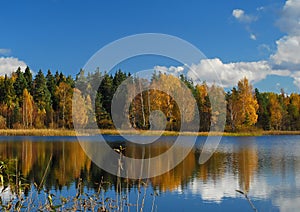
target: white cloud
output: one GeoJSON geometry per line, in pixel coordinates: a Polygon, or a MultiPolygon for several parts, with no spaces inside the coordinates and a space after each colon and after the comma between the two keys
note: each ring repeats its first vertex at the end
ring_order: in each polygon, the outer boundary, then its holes
{"type": "Polygon", "coordinates": [[[274,54],[270,56],[270,58],[273,64],[281,67],[282,68],[287,68],[292,72],[290,76],[294,78],[294,84],[299,87],[300,87],[300,45],[300,0],[287,0],[283,8],[281,16],[277,23],[277,24],[283,32],[288,34],[276,41],[277,50],[274,54]]]}
{"type": "Polygon", "coordinates": [[[182,66],[174,67],[176,66],[165,67],[167,66],[155,66],[154,69],[155,70],[163,73],[168,72],[170,72],[174,74],[175,75],[179,74],[185,70],[186,69],[182,66]]]}
{"type": "Polygon", "coordinates": [[[257,20],[258,18],[257,16],[251,15],[246,14],[244,10],[240,9],[235,9],[232,11],[232,15],[235,19],[244,24],[246,24],[246,29],[250,34],[250,39],[254,40],[258,39],[257,38],[255,34],[251,32],[252,30],[251,31],[249,24],[257,20]]]}
{"type": "Polygon", "coordinates": [[[245,11],[240,9],[234,9],[232,13],[233,17],[235,18],[239,21],[245,23],[250,23],[257,20],[257,17],[255,16],[250,15],[246,14],[245,15],[245,11]]]}
{"type": "Polygon", "coordinates": [[[294,80],[293,82],[295,86],[300,87],[300,71],[295,71],[291,74],[291,78],[292,76],[294,80]]]}
{"type": "Polygon", "coordinates": [[[229,88],[236,85],[242,78],[246,77],[253,83],[257,82],[264,79],[269,75],[289,76],[290,72],[287,70],[273,70],[267,61],[249,62],[224,63],[218,58],[213,59],[204,59],[199,62],[199,64],[192,64],[189,68],[185,68],[181,66],[176,68],[174,67],[156,66],[155,69],[164,72],[170,71],[175,74],[179,73],[174,71],[180,69],[180,73],[186,73],[187,77],[191,79],[196,83],[200,83],[205,81],[209,84],[216,83],[217,85],[221,81],[222,85],[229,88]]]}
{"type": "MultiPolygon", "coordinates": [[[[213,82],[218,83],[218,80],[214,71],[215,70],[223,83],[224,87],[231,87],[236,85],[236,84],[241,78],[246,77],[253,83],[257,82],[264,79],[269,75],[289,76],[293,78],[296,86],[300,88],[300,8],[300,0],[287,0],[282,10],[281,16],[278,21],[277,24],[286,35],[276,41],[277,49],[274,54],[270,55],[269,61],[246,62],[228,63],[223,63],[219,58],[202,60],[199,64],[193,64],[190,71],[186,70],[186,74],[196,82],[205,80],[209,83],[213,82]]],[[[236,9],[232,13],[233,17],[240,22],[248,25],[252,22],[257,20],[256,16],[246,14],[244,10],[236,9]]],[[[271,50],[269,46],[263,44],[258,47],[260,51],[269,54],[271,50]]],[[[257,38],[255,34],[251,32],[249,26],[246,27],[250,34],[250,38],[254,40],[257,38]]],[[[264,8],[257,8],[258,12],[264,8]]]]}
{"type": "Polygon", "coordinates": [[[285,36],[277,41],[276,40],[277,48],[277,52],[273,55],[271,55],[271,59],[273,60],[275,64],[280,65],[284,63],[287,63],[300,64],[300,35],[298,36],[285,36]]]}
{"type": "Polygon", "coordinates": [[[20,70],[25,70],[25,69],[27,66],[25,62],[18,59],[19,58],[7,57],[0,57],[0,75],[11,74],[12,72],[17,70],[19,66],[22,69],[20,70]]]}
{"type": "Polygon", "coordinates": [[[11,53],[11,49],[1,48],[0,49],[0,55],[5,55],[5,56],[10,54],[11,53]]]}
{"type": "Polygon", "coordinates": [[[233,10],[232,14],[235,18],[239,19],[240,18],[244,15],[244,11],[240,9],[236,9],[234,10],[233,10]]]}
{"type": "Polygon", "coordinates": [[[300,1],[298,0],[287,0],[284,7],[283,6],[282,14],[280,18],[277,23],[278,27],[279,26],[282,31],[287,33],[290,35],[300,35],[300,12],[299,14],[300,8],[300,1]]]}
{"type": "MultiPolygon", "coordinates": [[[[272,70],[272,69],[267,61],[249,62],[223,63],[220,59],[216,58],[214,59],[210,59],[202,60],[199,64],[195,65],[195,64],[191,66],[191,70],[193,70],[199,76],[205,80],[210,83],[215,82],[217,83],[215,71],[220,78],[224,87],[231,87],[236,85],[238,81],[244,77],[246,77],[253,83],[257,82],[264,79],[269,75],[289,76],[290,72],[286,70],[272,70]]],[[[190,74],[188,73],[189,77],[195,77],[194,73],[190,74]]]]}
{"type": "MultiPolygon", "coordinates": [[[[281,16],[277,24],[283,32],[287,33],[285,36],[276,41],[277,49],[275,53],[271,55],[269,61],[223,63],[219,58],[211,59],[206,59],[199,62],[199,64],[192,64],[189,70],[184,66],[176,67],[171,67],[157,66],[156,69],[174,72],[175,74],[184,73],[190,78],[194,80],[194,82],[199,83],[199,80],[208,82],[209,83],[218,83],[218,79],[216,76],[218,75],[224,87],[231,87],[236,85],[241,78],[246,77],[253,83],[263,80],[269,75],[288,76],[292,77],[296,86],[300,88],[300,8],[300,0],[287,0],[282,10],[281,16]]],[[[232,13],[233,17],[242,23],[248,25],[252,22],[257,20],[256,16],[246,14],[244,10],[236,9],[232,13]]],[[[271,50],[266,44],[262,44],[258,48],[261,53],[270,54],[271,50]]],[[[257,38],[255,34],[251,32],[249,25],[246,29],[249,31],[251,39],[256,40],[257,38]]],[[[256,9],[259,11],[266,9],[261,7],[256,9]]]]}
{"type": "Polygon", "coordinates": [[[252,33],[251,35],[250,33],[250,39],[254,40],[258,40],[257,39],[256,35],[252,33]]]}

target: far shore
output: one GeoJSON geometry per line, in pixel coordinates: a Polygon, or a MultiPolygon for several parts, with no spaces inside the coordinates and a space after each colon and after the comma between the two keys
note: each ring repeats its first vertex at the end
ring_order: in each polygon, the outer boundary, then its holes
{"type": "MultiPolygon", "coordinates": [[[[188,136],[206,136],[210,135],[215,136],[253,136],[274,135],[300,135],[300,131],[269,131],[247,132],[191,132],[183,132],[181,133],[173,131],[163,131],[165,132],[159,131],[121,131],[121,134],[118,130],[110,129],[101,129],[96,133],[110,135],[118,135],[122,134],[133,135],[156,136],[154,135],[171,136],[185,135],[188,136]]],[[[0,136],[77,136],[78,134],[75,130],[67,129],[0,129],[0,136]]]]}

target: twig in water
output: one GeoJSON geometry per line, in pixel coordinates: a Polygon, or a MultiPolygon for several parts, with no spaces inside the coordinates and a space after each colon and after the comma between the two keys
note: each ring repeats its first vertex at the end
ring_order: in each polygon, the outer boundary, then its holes
{"type": "Polygon", "coordinates": [[[247,193],[244,192],[240,190],[237,190],[235,191],[243,195],[248,201],[254,211],[258,212],[258,210],[257,210],[252,202],[248,196],[247,193]]]}

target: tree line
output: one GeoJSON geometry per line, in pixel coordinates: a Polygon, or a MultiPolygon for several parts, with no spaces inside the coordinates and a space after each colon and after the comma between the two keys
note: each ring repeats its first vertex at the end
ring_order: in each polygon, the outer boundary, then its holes
{"type": "Polygon", "coordinates": [[[267,92],[260,92],[257,88],[253,90],[252,86],[246,78],[241,79],[236,86],[226,93],[222,88],[216,85],[209,85],[204,82],[197,84],[182,75],[178,77],[161,73],[154,73],[150,80],[144,79],[119,70],[113,75],[103,73],[98,70],[93,73],[85,73],[83,69],[76,75],[75,79],[60,72],[52,73],[49,69],[46,75],[40,70],[34,77],[28,66],[23,73],[20,68],[10,75],[0,76],[0,129],[49,128],[73,128],[73,121],[89,129],[91,123],[96,122],[99,128],[106,129],[114,129],[111,107],[114,95],[120,86],[126,86],[127,93],[123,94],[131,99],[128,109],[127,113],[129,122],[127,124],[136,129],[163,129],[175,131],[180,130],[181,123],[193,123],[198,109],[200,122],[198,126],[200,131],[209,131],[213,128],[218,130],[218,121],[226,118],[225,131],[246,131],[259,129],[268,130],[300,130],[300,95],[296,93],[287,95],[282,89],[281,93],[267,92]],[[153,89],[144,90],[147,84],[151,86],[164,85],[163,90],[172,92],[185,103],[182,109],[175,98],[165,92],[153,89]],[[189,101],[184,93],[180,93],[183,87],[187,87],[191,93],[195,102],[189,101]],[[76,102],[77,106],[72,117],[72,96],[76,94],[76,102]],[[162,114],[151,116],[151,111],[162,110],[162,114]],[[101,80],[100,86],[94,87],[101,80]],[[225,99],[216,98],[224,95],[225,99]],[[163,121],[152,121],[153,118],[163,121]],[[126,80],[126,85],[121,84],[126,80]],[[217,105],[213,110],[212,105],[217,105]],[[221,106],[224,102],[225,108],[221,106]]]}

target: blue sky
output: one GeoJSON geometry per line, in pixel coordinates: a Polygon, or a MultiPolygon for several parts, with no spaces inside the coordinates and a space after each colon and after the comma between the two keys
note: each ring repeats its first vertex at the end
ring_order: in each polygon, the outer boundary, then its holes
{"type": "MultiPolygon", "coordinates": [[[[290,42],[298,39],[299,31],[294,32],[293,28],[298,27],[297,23],[290,23],[290,19],[298,17],[293,8],[300,6],[296,0],[250,0],[244,1],[226,0],[181,1],[177,0],[169,1],[78,1],[54,0],[52,1],[1,1],[0,8],[1,31],[0,36],[0,74],[5,73],[17,65],[28,65],[35,71],[41,69],[45,72],[50,68],[53,72],[57,70],[74,76],[84,65],[91,56],[102,47],[115,40],[130,35],[149,32],[170,34],[188,41],[201,50],[207,57],[220,66],[221,71],[234,72],[250,74],[251,81],[262,90],[278,91],[279,87],[285,88],[287,92],[298,91],[298,59],[284,54],[287,50],[298,51],[295,45],[290,42]],[[261,67],[265,67],[266,71],[260,75],[252,70],[243,70],[253,66],[257,72],[261,71],[261,67]],[[260,61],[267,61],[266,64],[260,61]]],[[[224,80],[226,85],[235,84],[227,82],[229,75],[224,80]]],[[[202,69],[202,65],[194,67],[202,69]]]]}

